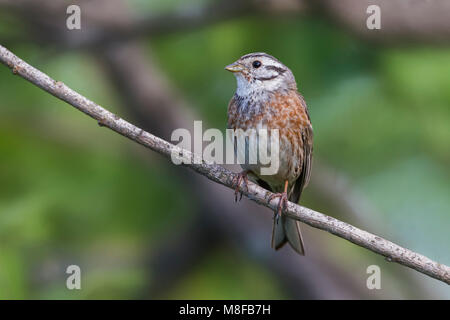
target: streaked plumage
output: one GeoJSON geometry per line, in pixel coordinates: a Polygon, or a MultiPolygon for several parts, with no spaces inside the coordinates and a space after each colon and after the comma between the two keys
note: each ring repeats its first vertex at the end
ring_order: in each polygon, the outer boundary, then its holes
{"type": "MultiPolygon", "coordinates": [[[[298,93],[295,79],[291,71],[279,61],[270,55],[263,53],[253,53],[244,56],[226,68],[235,73],[237,80],[237,90],[228,107],[228,128],[235,129],[278,129],[280,138],[279,151],[280,168],[275,175],[260,175],[260,164],[245,164],[241,165],[245,171],[249,173],[249,177],[262,186],[276,193],[280,193],[284,191],[286,180],[288,184],[287,195],[290,201],[298,203],[302,192],[308,183],[311,171],[313,132],[306,104],[302,96],[298,93]]],[[[300,255],[305,253],[298,222],[282,215],[280,220],[275,219],[272,236],[272,247],[279,250],[287,241],[300,255]]]]}

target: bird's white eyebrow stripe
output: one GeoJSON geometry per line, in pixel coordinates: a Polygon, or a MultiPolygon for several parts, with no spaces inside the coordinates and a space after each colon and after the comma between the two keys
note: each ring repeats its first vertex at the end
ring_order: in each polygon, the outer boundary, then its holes
{"type": "Polygon", "coordinates": [[[268,77],[260,77],[254,78],[257,80],[263,81],[272,80],[278,77],[280,75],[278,74],[276,75],[275,75],[268,77]]]}

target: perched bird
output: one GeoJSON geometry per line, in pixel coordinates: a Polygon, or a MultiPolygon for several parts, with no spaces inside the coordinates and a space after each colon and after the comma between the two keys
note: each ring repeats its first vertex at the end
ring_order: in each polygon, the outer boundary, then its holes
{"type": "MultiPolygon", "coordinates": [[[[275,193],[273,197],[279,197],[279,204],[274,216],[271,245],[276,250],[288,242],[295,251],[304,256],[305,251],[299,222],[281,214],[288,200],[298,204],[302,191],[309,183],[312,163],[313,139],[313,131],[307,107],[302,95],[298,92],[296,82],[291,70],[274,57],[265,53],[259,52],[245,55],[224,69],[233,72],[237,80],[237,89],[228,106],[228,128],[245,130],[252,129],[258,130],[263,128],[269,130],[278,129],[279,137],[279,169],[274,175],[262,175],[260,171],[262,164],[258,163],[254,164],[246,162],[240,166],[245,170],[239,174],[236,184],[236,200],[240,184],[244,181],[246,184],[249,178],[265,188],[275,193]]],[[[237,147],[235,142],[235,153],[237,147]]]]}

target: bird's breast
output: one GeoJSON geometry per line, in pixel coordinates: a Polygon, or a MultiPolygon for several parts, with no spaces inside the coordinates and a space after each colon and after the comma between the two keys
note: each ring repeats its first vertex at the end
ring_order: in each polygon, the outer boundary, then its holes
{"type": "Polygon", "coordinates": [[[261,93],[248,96],[235,96],[230,103],[228,111],[228,128],[248,130],[246,129],[257,128],[257,126],[263,126],[269,129],[278,129],[287,128],[300,130],[303,126],[310,126],[310,122],[306,107],[301,97],[296,91],[285,91],[272,93],[261,93]]]}
{"type": "Polygon", "coordinates": [[[228,112],[228,128],[239,129],[247,135],[246,139],[235,141],[235,153],[238,159],[247,159],[244,163],[240,163],[243,168],[251,171],[260,177],[260,168],[265,165],[260,162],[250,164],[247,160],[251,158],[258,159],[258,152],[261,152],[260,147],[267,148],[267,153],[271,159],[277,158],[279,168],[275,174],[267,176],[261,178],[272,185],[283,184],[285,180],[294,181],[299,177],[303,159],[303,142],[301,137],[303,128],[310,125],[309,117],[305,105],[297,92],[274,93],[267,97],[236,97],[231,101],[228,112]],[[278,139],[277,146],[274,148],[272,139],[275,128],[278,139]],[[259,148],[254,148],[249,147],[249,141],[257,141],[259,148]],[[260,130],[266,130],[269,134],[261,134],[260,130]]]}

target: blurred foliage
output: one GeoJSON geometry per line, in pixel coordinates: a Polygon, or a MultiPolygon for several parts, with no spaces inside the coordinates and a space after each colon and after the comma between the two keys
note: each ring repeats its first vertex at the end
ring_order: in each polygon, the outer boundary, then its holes
{"type": "MultiPolygon", "coordinates": [[[[421,47],[395,48],[377,47],[353,38],[319,18],[243,18],[187,33],[172,34],[147,40],[149,53],[155,56],[164,71],[211,127],[225,128],[226,106],[235,89],[235,80],[222,69],[245,53],[263,51],[274,55],[291,68],[308,103],[315,131],[315,157],[346,174],[358,190],[366,196],[382,215],[378,218],[388,226],[393,240],[445,264],[449,265],[450,185],[449,181],[450,147],[450,49],[421,47]]],[[[19,78],[13,78],[8,70],[1,67],[0,75],[0,298],[132,298],[145,284],[149,276],[139,259],[166,233],[175,231],[190,219],[196,204],[191,201],[189,190],[178,181],[177,175],[159,164],[159,155],[149,155],[151,163],[129,141],[104,129],[82,114],[19,78]],[[85,262],[81,270],[91,270],[82,280],[92,285],[74,293],[65,289],[65,274],[58,275],[57,281],[37,272],[61,256],[70,264],[80,260],[85,262]]],[[[225,246],[198,264],[166,298],[286,298],[269,272],[225,246]]],[[[80,53],[58,55],[34,45],[22,44],[10,48],[27,61],[91,99],[120,114],[126,113],[95,60],[80,53]]],[[[17,29],[20,35],[20,24],[1,19],[0,24],[1,35],[17,29]]],[[[449,298],[448,287],[428,279],[430,289],[449,298]]],[[[153,9],[144,1],[136,1],[136,8],[142,11],[153,9]]],[[[361,252],[346,248],[344,254],[355,255],[361,252]]],[[[169,10],[173,1],[162,9],[169,10]]]]}

